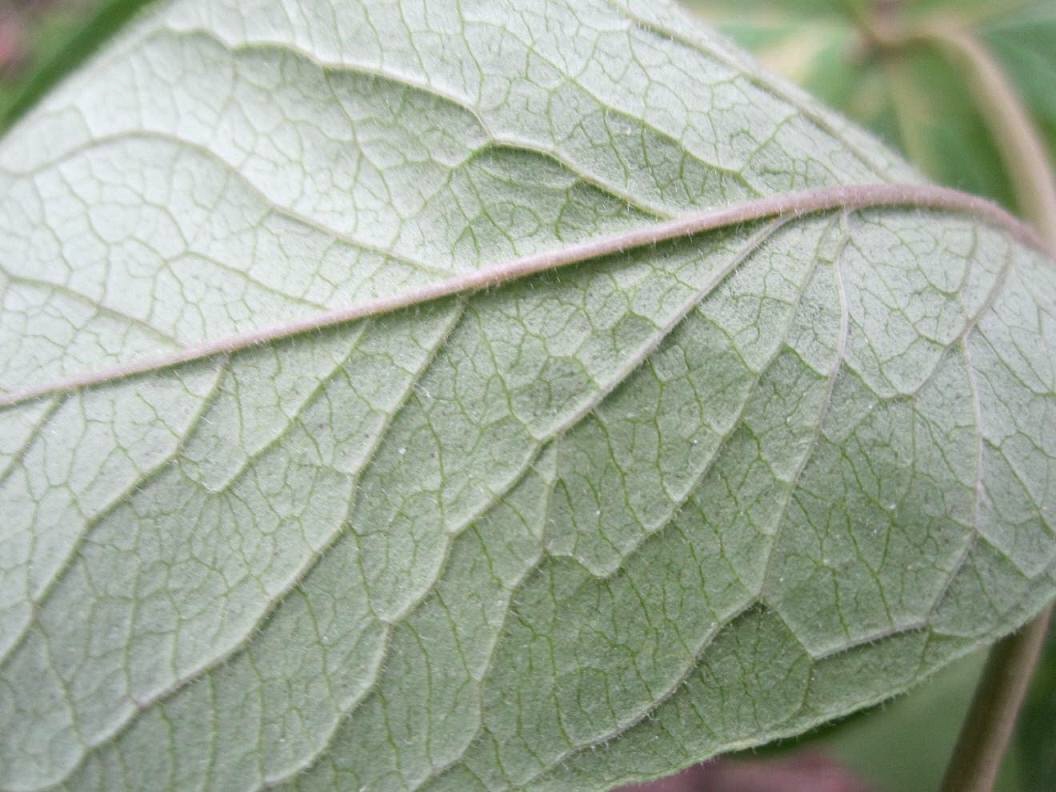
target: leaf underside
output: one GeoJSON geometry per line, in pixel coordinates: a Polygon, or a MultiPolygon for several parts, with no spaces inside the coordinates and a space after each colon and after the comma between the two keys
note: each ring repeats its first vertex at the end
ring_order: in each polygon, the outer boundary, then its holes
{"type": "Polygon", "coordinates": [[[977,217],[910,206],[834,211],[745,223],[464,294],[83,389],[64,386],[89,374],[470,275],[516,257],[646,226],[674,216],[812,187],[911,181],[915,174],[876,143],[768,76],[664,2],[302,2],[294,7],[181,0],[163,5],[39,105],[0,144],[0,392],[48,391],[0,410],[0,789],[595,789],[665,773],[716,753],[788,735],[904,690],[943,664],[1017,627],[1053,595],[1056,579],[1056,274],[1051,261],[977,217]]]}

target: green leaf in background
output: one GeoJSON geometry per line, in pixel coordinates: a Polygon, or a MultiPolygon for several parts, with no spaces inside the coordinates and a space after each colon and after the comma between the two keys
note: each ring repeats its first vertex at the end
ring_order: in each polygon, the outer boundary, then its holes
{"type": "Polygon", "coordinates": [[[629,236],[677,217],[753,205],[801,190],[913,181],[913,171],[869,137],[753,65],[669,2],[318,2],[238,4],[180,0],[163,4],[26,115],[0,143],[0,456],[0,789],[594,789],[665,774],[714,754],[794,734],[902,691],[1030,618],[1056,591],[1056,444],[1047,431],[1056,412],[1056,268],[1009,226],[954,207],[927,209],[907,191],[895,206],[833,205],[825,211],[729,216],[714,230],[653,245],[629,236]],[[509,279],[509,262],[602,238],[629,240],[622,252],[509,279]],[[483,291],[481,272],[503,282],[483,291]]]}
{"type": "MultiPolygon", "coordinates": [[[[20,13],[27,17],[24,43],[26,63],[10,74],[0,74],[0,134],[47,92],[50,88],[78,65],[152,0],[82,0],[75,2],[58,0],[50,3],[37,2],[41,9],[33,14],[32,3],[22,4],[31,8],[20,13]]],[[[0,0],[0,16],[7,10],[3,4],[11,0],[0,0]]],[[[17,13],[14,8],[9,13],[17,13]]]]}
{"type": "MultiPolygon", "coordinates": [[[[825,103],[839,109],[905,152],[911,161],[938,182],[990,198],[1014,209],[1015,201],[999,155],[965,84],[964,71],[925,46],[912,46],[894,53],[869,51],[860,21],[874,4],[847,2],[818,3],[805,7],[795,2],[748,4],[726,0],[687,0],[688,4],[719,29],[753,51],[766,66],[793,79],[825,103]]],[[[928,15],[941,14],[971,27],[991,47],[1040,124],[1045,128],[1052,152],[1056,152],[1056,105],[1051,88],[1056,74],[1056,15],[1053,3],[1015,0],[988,3],[937,0],[892,4],[909,24],[928,15]]]]}
{"type": "MultiPolygon", "coordinates": [[[[985,660],[985,653],[978,653],[951,664],[908,695],[879,706],[862,717],[853,719],[808,744],[837,758],[850,767],[877,792],[932,792],[940,788],[943,776],[985,660]]],[[[1021,780],[1024,764],[1011,753],[995,786],[995,792],[1019,792],[1025,789],[1021,780]]]]}
{"type": "Polygon", "coordinates": [[[1029,695],[1017,726],[1017,740],[1015,746],[1023,780],[1021,787],[1025,792],[1048,792],[1056,787],[1056,633],[1050,633],[1046,649],[1032,683],[1029,695]]]}
{"type": "Polygon", "coordinates": [[[1053,89],[1056,84],[1056,5],[1050,2],[1030,4],[1014,13],[996,14],[981,28],[980,34],[1011,77],[1037,122],[1046,134],[1051,149],[1056,151],[1056,93],[1053,89]]]}

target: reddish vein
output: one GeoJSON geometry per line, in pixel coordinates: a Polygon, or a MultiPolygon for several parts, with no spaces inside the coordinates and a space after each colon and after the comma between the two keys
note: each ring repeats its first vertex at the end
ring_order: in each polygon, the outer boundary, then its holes
{"type": "Polygon", "coordinates": [[[695,212],[668,221],[523,257],[398,295],[364,302],[304,318],[190,346],[181,350],[0,395],[0,408],[51,394],[87,388],[316,331],[363,318],[381,315],[443,298],[498,286],[524,277],[697,234],[779,216],[795,217],[828,210],[879,207],[924,208],[969,214],[1001,228],[1022,243],[1044,251],[1045,246],[1034,231],[1000,207],[984,199],[952,189],[928,185],[877,184],[829,187],[765,197],[726,207],[695,212]]]}

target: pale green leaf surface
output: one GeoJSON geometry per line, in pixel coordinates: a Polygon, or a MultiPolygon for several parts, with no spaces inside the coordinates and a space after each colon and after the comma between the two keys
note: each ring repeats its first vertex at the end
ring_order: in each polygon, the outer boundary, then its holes
{"type": "Polygon", "coordinates": [[[875,142],[754,67],[666,3],[559,2],[231,3],[179,0],[161,7],[32,111],[0,144],[0,390],[52,389],[0,409],[0,789],[598,789],[791,733],[902,691],[941,665],[1015,627],[1052,596],[1056,576],[1056,273],[1047,259],[973,216],[906,207],[839,212],[744,224],[293,337],[81,389],[64,386],[88,375],[459,278],[518,256],[647,225],[662,218],[809,187],[913,180],[916,176],[875,142]]]}

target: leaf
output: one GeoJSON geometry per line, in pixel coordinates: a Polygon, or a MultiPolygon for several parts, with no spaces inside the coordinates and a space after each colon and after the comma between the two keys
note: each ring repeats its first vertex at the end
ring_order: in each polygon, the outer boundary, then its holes
{"type": "Polygon", "coordinates": [[[1022,623],[1054,595],[1056,270],[1017,223],[991,205],[914,182],[914,173],[873,140],[754,66],[666,2],[261,3],[253,11],[197,0],[164,3],[27,115],[0,144],[0,255],[4,275],[0,426],[0,789],[596,789],[664,774],[719,752],[764,743],[886,698],[1022,623]]]}
{"type": "MultiPolygon", "coordinates": [[[[875,792],[930,792],[941,787],[942,779],[985,661],[985,653],[981,652],[952,663],[908,695],[872,710],[808,744],[811,749],[830,753],[870,783],[875,792]]],[[[1024,790],[1018,779],[1025,763],[1014,761],[1017,757],[1011,752],[1005,758],[995,788],[996,792],[1015,792],[1024,790]]]]}
{"type": "MultiPolygon", "coordinates": [[[[810,6],[808,14],[796,3],[750,4],[746,15],[744,3],[727,0],[690,0],[691,6],[741,44],[751,49],[767,66],[799,82],[814,95],[853,118],[899,148],[930,177],[942,183],[988,197],[1014,209],[1015,200],[998,151],[965,84],[963,69],[925,46],[906,47],[888,55],[867,52],[863,40],[860,4],[832,2],[810,6]]],[[[983,4],[961,0],[899,4],[899,10],[909,25],[932,14],[959,21],[971,27],[999,60],[1048,138],[1050,155],[1056,160],[1056,115],[1050,87],[1056,49],[1056,22],[1051,3],[1014,0],[983,4]]]]}
{"type": "Polygon", "coordinates": [[[654,781],[619,788],[618,792],[697,792],[705,788],[711,792],[745,792],[750,789],[759,792],[802,792],[807,789],[816,792],[872,792],[865,784],[842,766],[821,754],[801,753],[778,758],[756,759],[720,759],[693,766],[677,775],[654,781]]]}

